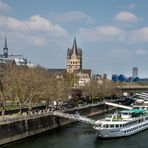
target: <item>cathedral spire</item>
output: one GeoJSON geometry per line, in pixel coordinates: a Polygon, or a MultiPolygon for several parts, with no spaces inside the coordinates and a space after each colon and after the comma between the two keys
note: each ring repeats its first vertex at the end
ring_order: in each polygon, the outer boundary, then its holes
{"type": "Polygon", "coordinates": [[[5,38],[3,51],[3,55],[6,59],[8,57],[8,53],[7,42],[6,35],[5,38]]]}
{"type": "Polygon", "coordinates": [[[72,49],[75,54],[77,55],[78,51],[77,47],[76,38],[74,38],[72,49]]]}

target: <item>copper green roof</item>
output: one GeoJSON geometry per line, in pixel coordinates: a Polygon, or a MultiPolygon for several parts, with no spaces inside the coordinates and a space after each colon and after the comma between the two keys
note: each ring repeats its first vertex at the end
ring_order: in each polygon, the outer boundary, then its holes
{"type": "Polygon", "coordinates": [[[133,109],[131,110],[124,110],[120,112],[122,113],[142,113],[146,111],[142,109],[133,109]]]}

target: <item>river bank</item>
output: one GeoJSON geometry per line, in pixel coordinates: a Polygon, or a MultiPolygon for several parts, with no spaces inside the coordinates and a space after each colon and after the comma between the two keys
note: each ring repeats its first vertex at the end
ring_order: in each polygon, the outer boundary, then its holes
{"type": "MultiPolygon", "coordinates": [[[[41,114],[30,116],[26,116],[22,118],[13,120],[5,122],[6,123],[0,123],[0,132],[1,130],[0,139],[0,145],[6,144],[14,141],[22,139],[27,137],[36,135],[37,134],[42,133],[51,129],[53,129],[70,123],[75,121],[59,117],[52,115],[52,112],[47,112],[41,114]]],[[[80,115],[83,116],[87,117],[99,114],[106,112],[109,110],[113,109],[113,107],[106,108],[106,107],[103,102],[99,102],[101,103],[87,105],[85,106],[78,107],[65,110],[63,112],[67,113],[74,114],[78,111],[80,115]]]]}
{"type": "MultiPolygon", "coordinates": [[[[107,139],[105,140],[101,139],[97,139],[97,131],[93,129],[94,128],[90,125],[81,123],[82,122],[75,122],[68,124],[59,128],[53,129],[38,135],[27,138],[11,143],[1,146],[1,148],[147,148],[148,146],[148,139],[147,141],[148,130],[145,130],[132,136],[128,137],[121,138],[107,139]]],[[[106,114],[107,113],[103,114],[105,113],[90,117],[95,120],[105,118],[106,114]]]]}

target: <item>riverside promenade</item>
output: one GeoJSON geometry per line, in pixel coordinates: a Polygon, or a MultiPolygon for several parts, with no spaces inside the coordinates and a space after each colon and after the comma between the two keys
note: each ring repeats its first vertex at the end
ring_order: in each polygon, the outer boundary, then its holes
{"type": "Polygon", "coordinates": [[[48,114],[51,113],[51,112],[43,110],[41,110],[37,112],[32,113],[34,112],[30,112],[30,114],[27,113],[29,112],[23,112],[21,115],[20,112],[16,113],[9,114],[2,116],[0,116],[0,124],[4,124],[8,122],[12,122],[22,120],[28,118],[32,118],[40,116],[43,116],[47,114],[48,112],[48,114]]]}
{"type": "MultiPolygon", "coordinates": [[[[68,124],[75,121],[74,120],[62,118],[63,117],[58,117],[53,115],[53,112],[52,112],[48,110],[41,110],[37,112],[31,112],[31,114],[29,114],[26,112],[25,112],[21,115],[16,113],[9,115],[5,115],[4,118],[1,116],[0,117],[0,128],[1,132],[0,137],[0,145],[8,143],[25,138],[31,136],[50,130],[67,124],[68,124]]],[[[59,111],[62,112],[70,114],[74,114],[79,113],[81,116],[88,117],[99,114],[105,112],[114,108],[115,107],[112,107],[106,108],[104,102],[97,102],[99,103],[85,105],[83,106],[76,107],[62,110],[59,111]]],[[[118,100],[114,101],[116,102],[117,101],[118,103],[118,100]]]]}
{"type": "Polygon", "coordinates": [[[15,113],[8,113],[5,115],[4,116],[0,115],[0,123],[2,124],[8,122],[20,120],[28,118],[32,118],[40,116],[46,116],[48,114],[52,114],[53,111],[68,112],[66,111],[76,110],[80,110],[80,109],[92,107],[104,104],[104,102],[99,102],[97,103],[86,104],[84,105],[78,106],[65,108],[65,106],[62,110],[62,107],[54,106],[48,108],[50,109],[33,109],[29,114],[29,111],[25,111],[21,113],[23,114],[20,113],[19,109],[17,109],[18,111],[16,112],[15,110],[15,113]]]}

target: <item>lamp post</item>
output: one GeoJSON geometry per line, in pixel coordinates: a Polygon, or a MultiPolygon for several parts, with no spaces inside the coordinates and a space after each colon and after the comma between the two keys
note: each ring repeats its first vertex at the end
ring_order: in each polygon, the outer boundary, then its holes
{"type": "Polygon", "coordinates": [[[91,100],[92,102],[91,107],[92,105],[92,109],[91,113],[93,114],[93,97],[91,95],[91,100]]]}

